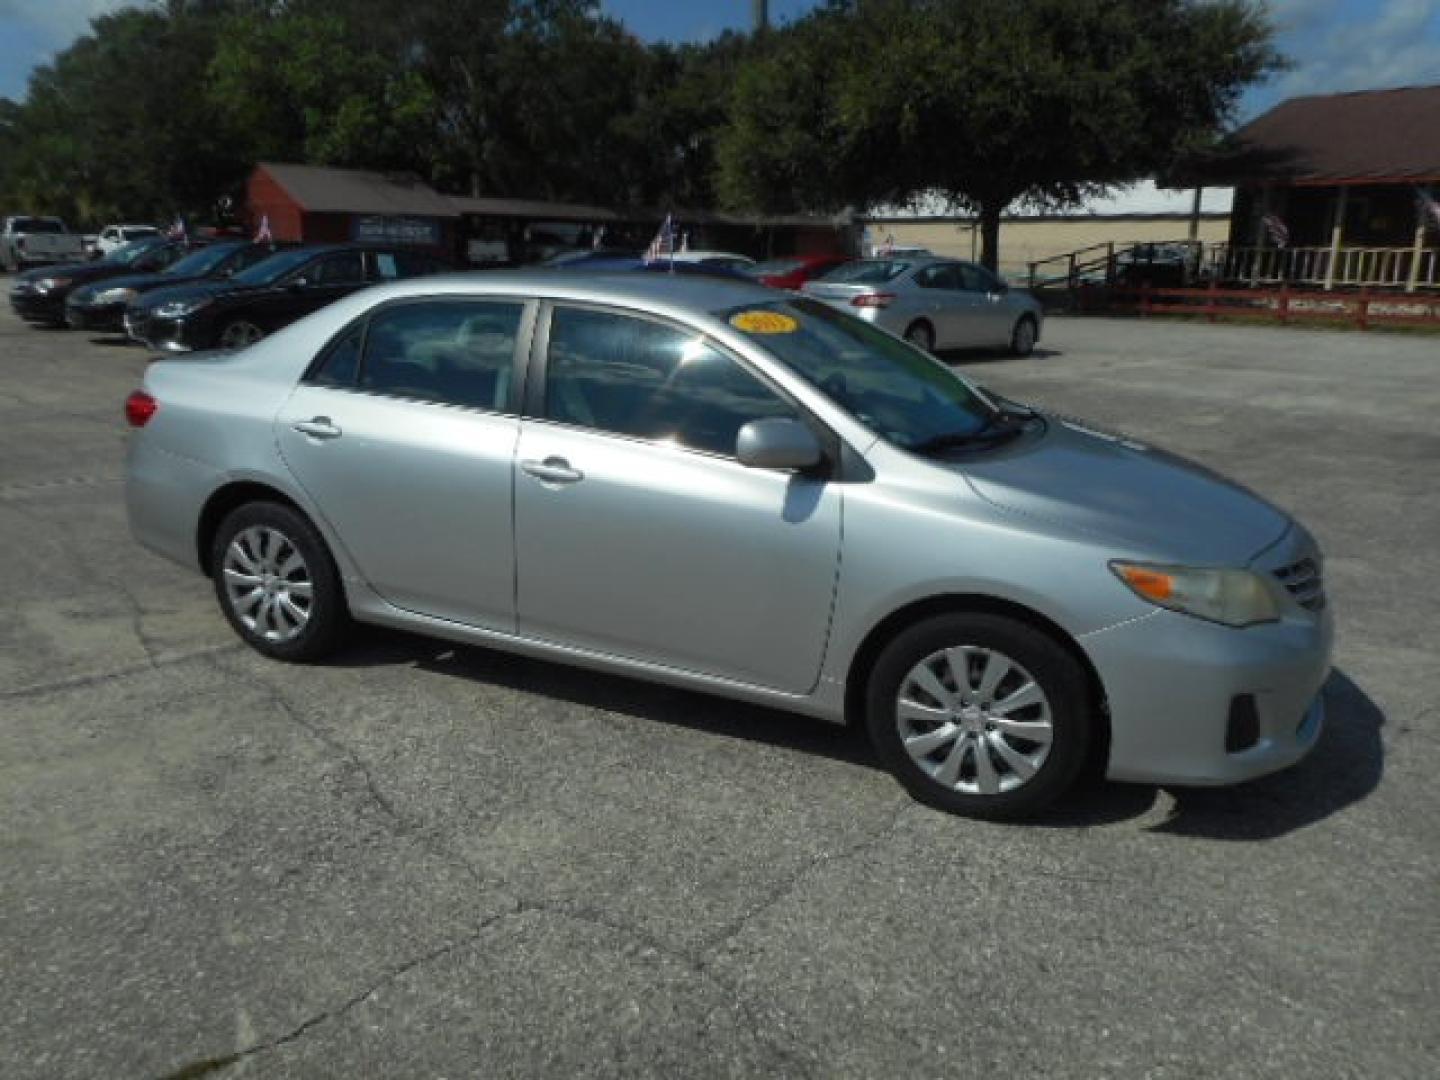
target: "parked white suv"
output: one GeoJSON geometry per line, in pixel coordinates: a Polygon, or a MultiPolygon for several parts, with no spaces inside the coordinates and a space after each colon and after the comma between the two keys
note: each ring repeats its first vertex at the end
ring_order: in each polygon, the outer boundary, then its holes
{"type": "Polygon", "coordinates": [[[94,246],[94,256],[98,258],[103,257],[113,250],[128,242],[160,235],[161,229],[151,225],[113,224],[103,228],[99,234],[94,246]]]}

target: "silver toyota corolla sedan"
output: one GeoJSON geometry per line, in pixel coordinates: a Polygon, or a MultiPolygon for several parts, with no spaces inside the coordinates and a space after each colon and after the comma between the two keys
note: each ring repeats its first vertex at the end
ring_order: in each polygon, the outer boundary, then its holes
{"type": "Polygon", "coordinates": [[[906,256],[897,255],[851,261],[802,286],[802,291],[901,336],[924,350],[970,347],[1006,348],[1016,355],[1030,355],[1039,339],[1044,313],[1039,301],[1026,291],[1014,289],[977,264],[924,255],[906,256]]]}
{"type": "Polygon", "coordinates": [[[1318,737],[1333,632],[1315,542],[1301,525],[1247,490],[1156,448],[989,394],[897,337],[814,299],[737,282],[675,276],[496,273],[409,281],[356,293],[244,350],[153,362],[125,408],[131,424],[127,492],[131,528],[144,544],[211,577],[222,612],[245,642],[275,660],[311,661],[335,649],[351,619],[628,674],[865,726],[879,754],[914,796],[951,811],[990,816],[1027,814],[1053,800],[1093,760],[1116,780],[1223,785],[1279,769],[1304,756],[1318,737]]]}

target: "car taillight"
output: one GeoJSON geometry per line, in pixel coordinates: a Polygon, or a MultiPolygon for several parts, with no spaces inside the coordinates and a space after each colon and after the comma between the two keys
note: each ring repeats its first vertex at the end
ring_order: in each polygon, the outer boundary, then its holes
{"type": "Polygon", "coordinates": [[[885,308],[896,299],[895,294],[881,293],[859,294],[851,300],[851,305],[860,308],[885,308]]]}
{"type": "Polygon", "coordinates": [[[158,409],[158,402],[150,395],[142,390],[135,390],[127,398],[125,402],[125,416],[128,423],[133,427],[139,428],[145,426],[158,409]]]}

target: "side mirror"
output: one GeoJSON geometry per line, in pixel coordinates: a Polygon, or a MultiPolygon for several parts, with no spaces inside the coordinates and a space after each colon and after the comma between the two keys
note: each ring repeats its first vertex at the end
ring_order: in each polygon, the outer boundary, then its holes
{"type": "Polygon", "coordinates": [[[776,470],[804,470],[818,465],[823,460],[823,450],[814,433],[800,421],[786,418],[773,418],[752,421],[744,425],[737,434],[736,456],[741,464],[753,468],[776,470]]]}

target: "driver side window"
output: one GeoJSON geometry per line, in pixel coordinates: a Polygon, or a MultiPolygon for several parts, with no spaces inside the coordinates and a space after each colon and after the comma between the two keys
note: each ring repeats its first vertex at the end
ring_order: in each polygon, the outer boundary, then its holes
{"type": "Polygon", "coordinates": [[[797,410],[729,355],[714,348],[700,335],[662,324],[617,313],[558,307],[552,317],[545,381],[545,416],[557,422],[654,441],[669,441],[694,449],[733,458],[739,429],[752,420],[775,417],[797,417],[797,410]]]}
{"type": "Polygon", "coordinates": [[[331,255],[308,267],[300,274],[310,283],[316,285],[338,285],[363,283],[364,279],[363,257],[360,251],[331,255]]]}

